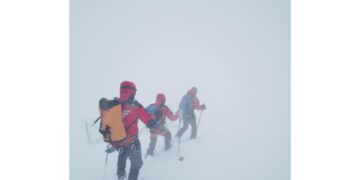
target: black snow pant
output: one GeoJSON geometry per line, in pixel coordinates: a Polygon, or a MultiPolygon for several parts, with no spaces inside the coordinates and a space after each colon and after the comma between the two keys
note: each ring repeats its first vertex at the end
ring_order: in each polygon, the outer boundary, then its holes
{"type": "Polygon", "coordinates": [[[125,172],[126,166],[126,162],[129,157],[131,164],[131,165],[129,173],[128,180],[137,180],[138,178],[139,172],[143,164],[143,162],[141,152],[141,145],[139,139],[136,139],[133,143],[128,146],[120,148],[119,150],[119,154],[117,166],[117,173],[118,177],[124,176],[126,174],[125,172]]]}
{"type": "Polygon", "coordinates": [[[182,116],[183,126],[177,133],[176,136],[181,137],[184,132],[188,129],[189,124],[190,124],[192,128],[191,131],[191,135],[190,137],[191,139],[196,138],[197,131],[197,127],[195,114],[185,114],[185,112],[182,116]]]}
{"type": "Polygon", "coordinates": [[[167,130],[163,124],[161,127],[155,129],[151,129],[150,134],[150,140],[149,147],[147,151],[147,155],[151,155],[152,157],[153,153],[154,149],[155,149],[158,135],[162,135],[164,136],[165,150],[168,150],[171,146],[171,137],[172,137],[171,133],[168,129],[167,130]]]}

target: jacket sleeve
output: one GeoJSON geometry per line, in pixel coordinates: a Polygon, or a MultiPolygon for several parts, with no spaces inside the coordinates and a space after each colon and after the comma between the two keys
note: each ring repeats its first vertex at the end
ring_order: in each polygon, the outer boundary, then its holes
{"type": "Polygon", "coordinates": [[[179,118],[179,114],[178,113],[174,115],[172,111],[166,106],[162,109],[162,112],[166,117],[172,121],[174,121],[178,119],[179,118]]]}
{"type": "Polygon", "coordinates": [[[197,110],[202,110],[203,108],[200,104],[198,99],[199,98],[195,97],[193,99],[193,107],[197,110]]]}
{"type": "Polygon", "coordinates": [[[152,115],[146,111],[146,110],[141,104],[138,108],[138,117],[145,125],[149,125],[148,124],[151,119],[153,119],[152,115]]]}

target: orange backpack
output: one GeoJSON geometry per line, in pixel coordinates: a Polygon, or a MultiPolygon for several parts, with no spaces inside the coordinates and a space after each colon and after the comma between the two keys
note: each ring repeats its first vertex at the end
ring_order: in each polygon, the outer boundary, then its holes
{"type": "Polygon", "coordinates": [[[127,136],[125,128],[122,120],[121,109],[121,105],[118,101],[117,99],[111,100],[107,100],[106,98],[102,98],[99,102],[100,119],[101,119],[100,123],[100,127],[99,132],[103,135],[103,139],[105,142],[114,143],[120,142],[125,139],[126,135],[127,136]]]}

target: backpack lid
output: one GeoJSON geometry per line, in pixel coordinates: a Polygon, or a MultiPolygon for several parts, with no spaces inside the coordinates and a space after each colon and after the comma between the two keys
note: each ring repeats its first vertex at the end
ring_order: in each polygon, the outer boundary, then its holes
{"type": "Polygon", "coordinates": [[[101,98],[99,102],[99,106],[102,110],[106,110],[110,109],[115,106],[119,104],[120,104],[118,100],[117,99],[109,100],[105,99],[107,98],[101,98]]]}

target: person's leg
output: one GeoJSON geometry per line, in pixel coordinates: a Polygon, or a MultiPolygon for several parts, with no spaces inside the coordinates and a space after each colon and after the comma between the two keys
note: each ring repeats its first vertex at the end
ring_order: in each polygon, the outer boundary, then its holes
{"type": "Polygon", "coordinates": [[[195,116],[191,116],[193,117],[189,118],[189,122],[192,128],[191,133],[190,139],[192,139],[196,138],[197,132],[197,127],[196,120],[195,116]]]}
{"type": "Polygon", "coordinates": [[[170,131],[168,130],[167,129],[164,135],[165,149],[166,150],[170,149],[171,145],[171,138],[172,136],[170,131]]]}
{"type": "Polygon", "coordinates": [[[125,171],[126,165],[126,161],[128,157],[128,152],[127,152],[128,150],[124,148],[120,148],[119,151],[119,153],[117,165],[117,173],[118,177],[124,177],[126,173],[125,171]]]}
{"type": "Polygon", "coordinates": [[[187,119],[188,118],[184,118],[182,119],[183,123],[183,127],[177,132],[176,136],[181,137],[184,132],[188,129],[189,123],[187,119]]]}
{"type": "Polygon", "coordinates": [[[141,148],[140,141],[137,139],[131,147],[130,152],[129,158],[131,162],[131,165],[128,180],[137,180],[138,178],[139,172],[143,164],[141,152],[141,148]]]}
{"type": "Polygon", "coordinates": [[[157,135],[155,134],[151,134],[150,136],[150,140],[149,147],[147,151],[147,155],[153,156],[153,152],[156,146],[157,139],[157,135]]]}

